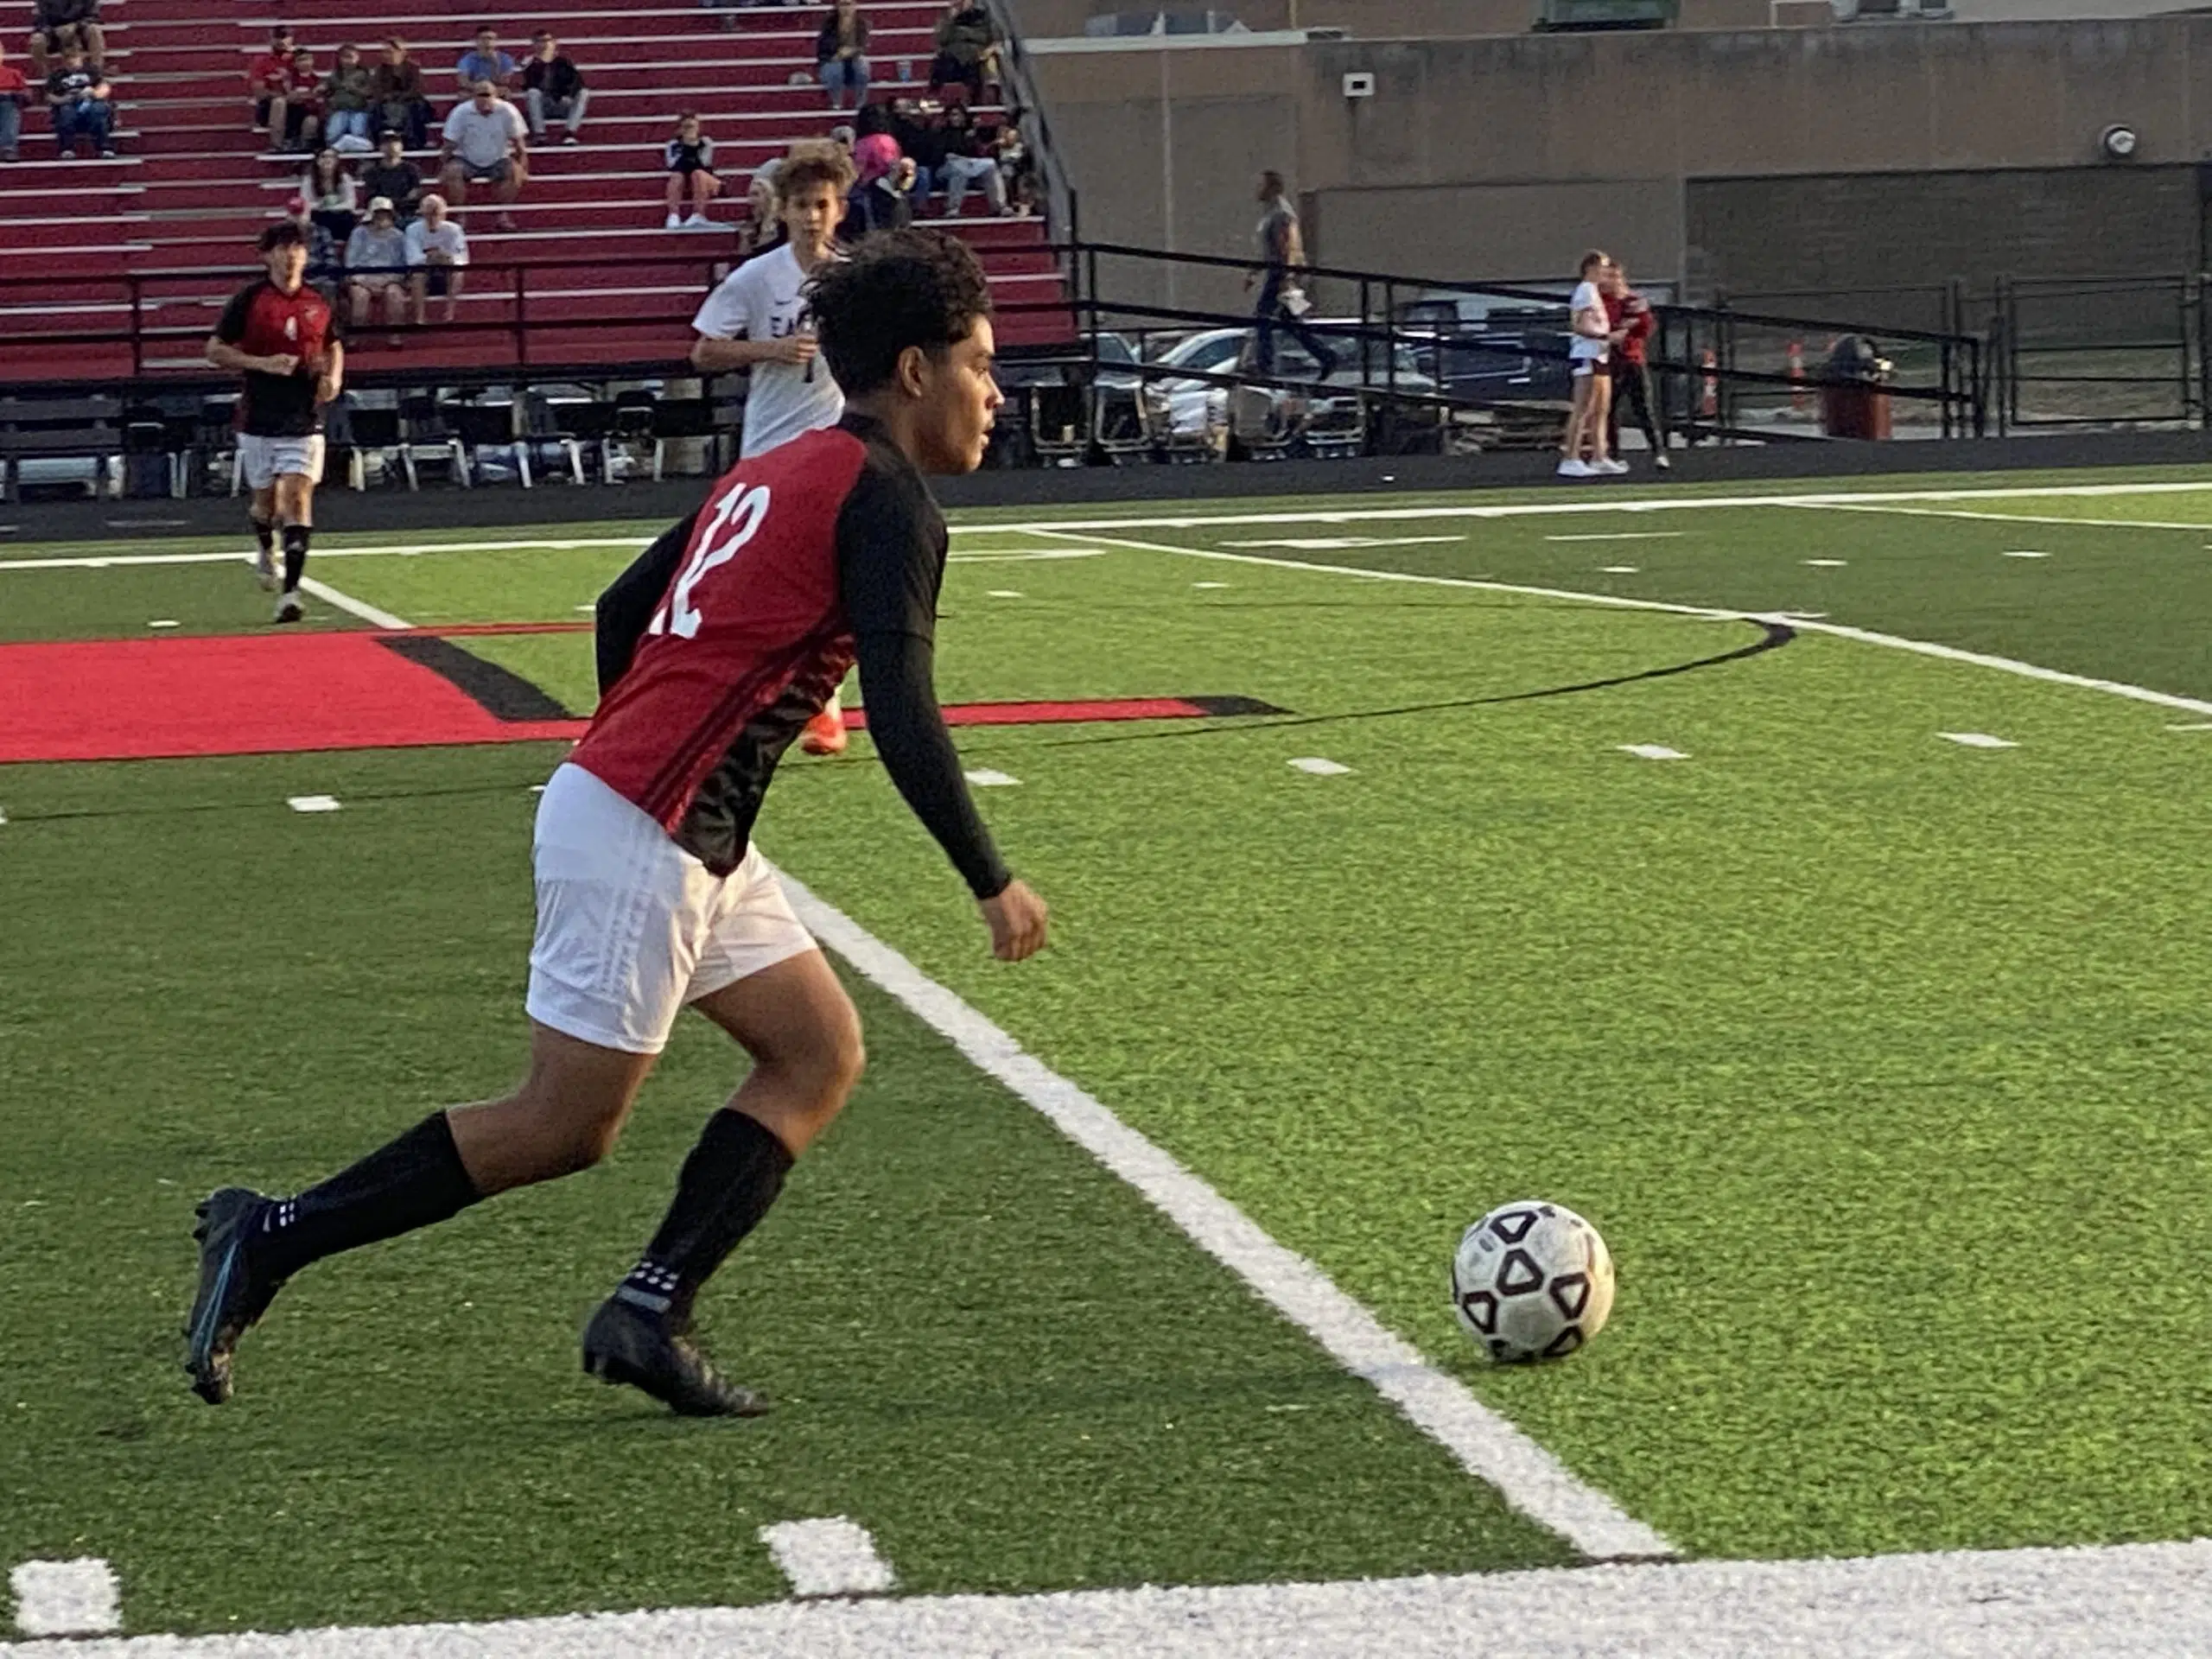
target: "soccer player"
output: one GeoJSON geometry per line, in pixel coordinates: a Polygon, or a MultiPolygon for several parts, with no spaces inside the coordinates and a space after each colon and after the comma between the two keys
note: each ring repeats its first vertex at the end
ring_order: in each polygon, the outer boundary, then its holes
{"type": "Polygon", "coordinates": [[[343,381],[343,354],[328,301],[304,281],[308,257],[307,236],[298,223],[289,219],[269,226],[258,242],[267,276],[233,296],[205,347],[210,364],[244,375],[244,391],[238,406],[239,454],[252,495],[248,515],[258,543],[257,569],[265,589],[277,586],[275,550],[281,533],[284,564],[275,621],[296,622],[303,614],[298,592],[308,554],[313,519],[313,495],[324,466],[323,408],[338,397],[343,381]]]}
{"type": "Polygon", "coordinates": [[[345,1171],[287,1199],[226,1186],[201,1205],[200,1287],[187,1330],[193,1388],[212,1403],[230,1396],[234,1346],[291,1275],[321,1258],[441,1221],[493,1193],[580,1171],[607,1153],[682,1005],[694,1005],[747,1050],[753,1067],[688,1154],[669,1211],[634,1269],[589,1319],[582,1338],[584,1369],[607,1382],[633,1385],[687,1415],[753,1415],[766,1402],[712,1370],[688,1335],[698,1290],[775,1200],[796,1159],[838,1113],[863,1064],[857,1013],[749,838],[779,755],[857,657],[874,738],[890,779],[971,887],[1001,960],[1022,960],[1046,943],[1046,906],[1005,868],[974,808],[935,699],[932,639],[947,535],[922,474],[963,473],[978,465],[1001,395],[993,378],[990,302],[981,264],[962,242],[931,232],[873,238],[853,259],[823,270],[813,300],[821,353],[851,399],[840,421],[734,467],[696,514],[661,536],[600,599],[598,652],[603,700],[586,734],[545,786],[535,828],[537,921],[526,1005],[534,1028],[529,1074],[506,1098],[442,1110],[345,1171]]]}
{"type": "MultiPolygon", "coordinates": [[[[855,174],[849,156],[832,146],[798,149],[780,165],[775,178],[779,215],[788,236],[784,245],[742,264],[710,294],[693,319],[692,365],[705,373],[751,370],[743,416],[741,458],[752,457],[837,420],[844,406],[839,384],[820,359],[808,301],[809,283],[821,267],[836,257],[834,242],[855,174]]],[[[818,715],[806,727],[800,746],[810,754],[842,753],[848,742],[839,699],[834,688],[818,715]]]]}

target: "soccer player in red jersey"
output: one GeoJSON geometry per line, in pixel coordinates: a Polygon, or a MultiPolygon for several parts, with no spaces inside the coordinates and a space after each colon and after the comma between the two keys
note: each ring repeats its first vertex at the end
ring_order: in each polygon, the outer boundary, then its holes
{"type": "Polygon", "coordinates": [[[671,1207],[635,1268],[594,1313],[582,1336],[586,1370],[642,1389],[686,1415],[754,1415],[761,1397],[716,1375],[689,1338],[692,1303],[703,1282],[768,1211],[798,1154],[838,1114],[863,1064],[857,1014],[750,839],[778,760],[857,659],[874,741],[891,779],[969,885],[1001,960],[1022,960],[1046,943],[1046,906],[1004,867],[975,810],[935,699],[932,634],[947,534],[922,475],[973,470],[998,406],[988,286],[966,245],[936,232],[901,232],[868,239],[851,259],[823,267],[811,302],[822,353],[848,400],[840,422],[736,464],[696,514],[658,538],[608,589],[597,607],[602,702],[585,736],[545,786],[535,830],[537,921],[526,1006],[534,1027],[528,1077],[505,1098],[442,1110],[347,1169],[288,1199],[226,1186],[200,1205],[200,1281],[187,1332],[192,1386],[212,1403],[229,1397],[234,1346],[292,1274],[320,1258],[441,1221],[495,1192],[572,1173],[606,1155],[683,1005],[694,1006],[746,1049],[753,1069],[687,1156],[671,1207]]]}
{"type": "Polygon", "coordinates": [[[274,551],[280,531],[284,556],[282,589],[274,617],[279,624],[300,620],[302,613],[298,591],[308,553],[315,489],[321,479],[324,462],[323,408],[338,397],[343,383],[343,352],[327,301],[303,282],[308,258],[305,232],[297,223],[287,219],[267,227],[258,243],[268,276],[236,294],[223,312],[205,349],[209,363],[244,375],[244,391],[238,406],[239,455],[252,496],[248,515],[258,543],[257,567],[264,588],[278,585],[274,551]]]}

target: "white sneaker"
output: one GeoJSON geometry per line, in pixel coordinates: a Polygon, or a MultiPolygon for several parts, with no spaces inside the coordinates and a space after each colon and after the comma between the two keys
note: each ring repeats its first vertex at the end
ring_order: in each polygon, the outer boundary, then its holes
{"type": "Polygon", "coordinates": [[[288,593],[281,597],[276,607],[273,620],[280,625],[300,621],[303,616],[303,608],[296,594],[288,593]]]}
{"type": "Polygon", "coordinates": [[[671,212],[666,215],[664,225],[664,229],[672,231],[681,228],[683,221],[677,213],[671,212]]]}
{"type": "Polygon", "coordinates": [[[1578,458],[1570,457],[1560,460],[1556,470],[1559,476],[1574,478],[1586,478],[1595,475],[1590,465],[1578,458]]]}
{"type": "Polygon", "coordinates": [[[691,230],[710,230],[715,227],[713,221],[702,212],[694,212],[684,223],[684,228],[691,230]]]}
{"type": "Polygon", "coordinates": [[[257,554],[255,569],[259,583],[264,591],[274,591],[277,582],[277,574],[273,552],[270,550],[261,550],[257,554]]]}
{"type": "Polygon", "coordinates": [[[1622,475],[1630,473],[1630,467],[1625,461],[1616,458],[1608,458],[1592,463],[1592,470],[1598,473],[1612,475],[1622,475]]]}
{"type": "Polygon", "coordinates": [[[1655,453],[1654,464],[1658,470],[1671,470],[1671,461],[1664,450],[1655,453]]]}

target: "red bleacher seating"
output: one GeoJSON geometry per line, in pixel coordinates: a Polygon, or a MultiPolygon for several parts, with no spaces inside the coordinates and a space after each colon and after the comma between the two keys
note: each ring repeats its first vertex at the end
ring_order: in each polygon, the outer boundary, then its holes
{"type": "MultiPolygon", "coordinates": [[[[475,264],[458,325],[357,341],[355,353],[392,366],[584,366],[680,359],[689,346],[688,321],[715,270],[731,260],[747,173],[797,138],[821,137],[851,113],[833,111],[812,75],[817,4],[706,10],[696,3],[553,0],[527,11],[441,0],[105,0],[110,73],[121,108],[118,160],[56,161],[41,114],[27,119],[22,162],[0,169],[0,379],[75,379],[203,370],[200,348],[223,301],[252,270],[251,239],[296,191],[302,159],[273,155],[248,125],[243,72],[276,21],[287,22],[326,70],[349,41],[372,63],[385,35],[399,35],[422,65],[440,118],[452,106],[452,68],[482,22],[499,29],[505,49],[521,57],[535,29],[550,28],[586,73],[593,100],[581,144],[539,144],[512,233],[495,229],[496,205],[480,201],[464,215],[475,264]],[[713,231],[664,231],[660,148],[685,108],[700,111],[728,187],[713,231]],[[128,340],[134,294],[144,322],[137,358],[128,340]]],[[[1074,331],[1063,281],[1039,218],[984,218],[977,195],[957,226],[982,256],[1001,308],[1000,340],[1013,346],[1063,341],[1074,331]]],[[[937,6],[931,0],[865,0],[878,99],[926,76],[937,6]]]]}

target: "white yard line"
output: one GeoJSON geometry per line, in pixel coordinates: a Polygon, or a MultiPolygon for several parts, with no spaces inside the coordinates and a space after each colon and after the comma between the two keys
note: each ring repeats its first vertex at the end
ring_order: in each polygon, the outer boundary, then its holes
{"type": "Polygon", "coordinates": [[[2149,529],[2201,532],[2212,529],[2212,521],[2196,522],[2075,517],[1930,508],[1876,503],[1861,503],[1839,499],[1791,501],[1784,505],[1814,510],[1857,512],[1891,515],[1927,517],[1994,523],[2097,528],[2149,529]]]}
{"type": "MultiPolygon", "coordinates": [[[[2020,660],[1839,624],[1795,613],[1751,613],[1538,586],[1384,570],[1105,537],[1087,533],[1085,537],[1131,550],[1385,581],[1504,593],[1711,620],[1783,623],[1797,629],[2009,673],[2042,682],[2092,690],[2187,712],[2212,715],[2212,702],[2118,682],[2050,669],[2020,660]]],[[[1055,534],[1041,526],[1029,526],[1035,534],[1055,534]]]]}
{"type": "MultiPolygon", "coordinates": [[[[314,558],[404,556],[514,550],[562,550],[607,548],[640,550],[650,544],[651,538],[622,537],[518,541],[515,540],[417,544],[317,545],[314,558]]],[[[233,563],[241,556],[232,551],[87,555],[32,559],[0,560],[0,571],[233,563]]]]}
{"type": "Polygon", "coordinates": [[[880,1556],[869,1531],[845,1516],[779,1522],[760,1528],[759,1535],[798,1598],[854,1596],[880,1593],[895,1587],[893,1569],[880,1556]]]}
{"type": "Polygon", "coordinates": [[[1022,1050],[1008,1033],[840,912],[785,874],[784,887],[804,925],[855,968],[956,1045],[971,1063],[1002,1084],[1147,1198],[1196,1243],[1446,1449],[1470,1473],[1494,1486],[1510,1504],[1596,1560],[1671,1554],[1669,1541],[1569,1471],[1557,1459],[1394,1333],[1305,1258],[1274,1241],[1219,1192],[1113,1115],[1102,1103],[1022,1050]]]}
{"type": "MultiPolygon", "coordinates": [[[[1969,1655],[2044,1659],[2092,1653],[2176,1659],[2212,1652],[2212,1541],[1898,1555],[1836,1560],[1648,1563],[1339,1582],[810,1601],[508,1621],[71,1643],[67,1659],[974,1659],[994,1655],[1088,1655],[1098,1659],[1463,1659],[1474,1653],[1543,1654],[1548,1659],[1771,1659],[1783,1655],[1904,1659],[1969,1655]]],[[[0,1644],[0,1659],[55,1659],[54,1644],[0,1644]]]]}
{"type": "Polygon", "coordinates": [[[299,585],[302,591],[330,605],[366,620],[378,628],[390,630],[405,630],[413,626],[407,620],[344,593],[313,577],[302,576],[299,585]]]}

